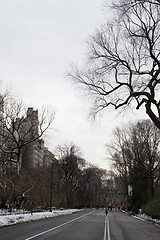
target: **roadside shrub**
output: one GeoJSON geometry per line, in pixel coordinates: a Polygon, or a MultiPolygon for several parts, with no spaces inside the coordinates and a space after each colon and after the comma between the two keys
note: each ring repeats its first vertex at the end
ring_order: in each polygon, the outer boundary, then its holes
{"type": "Polygon", "coordinates": [[[152,217],[152,218],[156,218],[160,219],[160,198],[155,200],[154,200],[150,202],[142,207],[142,213],[144,213],[152,217]]]}

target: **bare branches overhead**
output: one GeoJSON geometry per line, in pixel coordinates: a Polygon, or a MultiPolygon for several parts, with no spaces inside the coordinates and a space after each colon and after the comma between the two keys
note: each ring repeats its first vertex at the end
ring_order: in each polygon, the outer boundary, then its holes
{"type": "Polygon", "coordinates": [[[115,2],[111,8],[114,12],[114,19],[106,23],[89,38],[88,43],[88,55],[86,63],[83,69],[79,69],[78,67],[73,67],[69,74],[69,75],[74,81],[83,86],[88,92],[92,96],[94,104],[94,112],[96,113],[111,106],[117,109],[128,106],[136,106],[137,110],[144,104],[146,108],[146,112],[159,129],[160,125],[159,119],[160,117],[160,100],[158,96],[160,79],[160,1],[135,1],[120,0],[115,2]]]}

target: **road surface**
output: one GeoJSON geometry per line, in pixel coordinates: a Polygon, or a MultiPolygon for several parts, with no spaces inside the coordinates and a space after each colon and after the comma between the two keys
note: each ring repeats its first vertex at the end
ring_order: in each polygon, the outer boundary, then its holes
{"type": "Polygon", "coordinates": [[[150,223],[145,222],[137,219],[124,213],[122,213],[118,211],[112,211],[112,213],[109,213],[109,224],[110,240],[160,240],[160,228],[157,227],[150,223]]]}
{"type": "Polygon", "coordinates": [[[0,228],[0,239],[3,240],[61,240],[100,240],[160,240],[160,228],[148,223],[139,220],[120,212],[116,211],[109,212],[107,218],[105,215],[105,211],[101,209],[97,210],[85,210],[81,212],[69,215],[56,217],[50,219],[35,221],[23,224],[20,224],[8,227],[0,228]]]}

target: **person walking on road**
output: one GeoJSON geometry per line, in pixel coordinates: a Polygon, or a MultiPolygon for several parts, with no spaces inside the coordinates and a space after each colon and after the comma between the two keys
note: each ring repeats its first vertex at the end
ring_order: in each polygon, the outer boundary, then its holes
{"type": "Polygon", "coordinates": [[[106,206],[105,211],[107,217],[108,212],[108,208],[106,206]]]}

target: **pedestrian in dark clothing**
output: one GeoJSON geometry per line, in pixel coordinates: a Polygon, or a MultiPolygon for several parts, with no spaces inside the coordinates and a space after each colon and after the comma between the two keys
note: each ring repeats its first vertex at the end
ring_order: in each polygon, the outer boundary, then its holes
{"type": "Polygon", "coordinates": [[[108,213],[108,208],[106,206],[105,212],[107,216],[108,213]]]}

